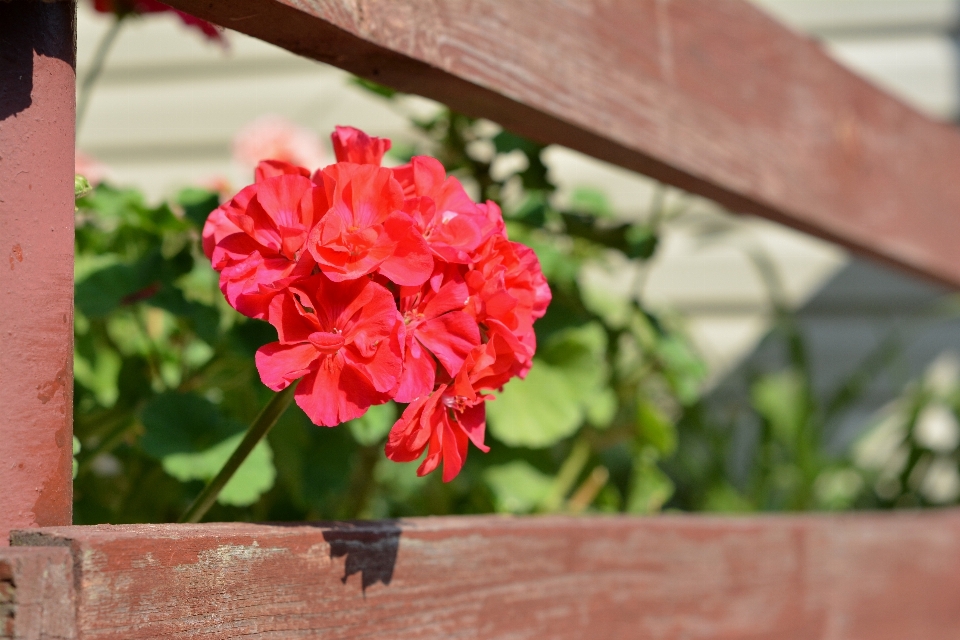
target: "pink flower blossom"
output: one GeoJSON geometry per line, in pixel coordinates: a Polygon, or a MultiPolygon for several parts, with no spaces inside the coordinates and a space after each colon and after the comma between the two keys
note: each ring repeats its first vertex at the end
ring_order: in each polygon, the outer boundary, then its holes
{"type": "Polygon", "coordinates": [[[233,142],[233,158],[240,164],[251,168],[266,160],[275,160],[291,165],[307,167],[312,171],[326,163],[326,157],[318,135],[312,131],[297,125],[278,115],[265,115],[247,124],[236,133],[233,142]]]}

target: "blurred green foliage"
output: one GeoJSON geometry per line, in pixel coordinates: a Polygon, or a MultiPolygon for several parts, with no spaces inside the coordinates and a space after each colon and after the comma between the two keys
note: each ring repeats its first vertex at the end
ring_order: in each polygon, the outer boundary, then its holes
{"type": "MultiPolygon", "coordinates": [[[[702,393],[707,370],[675,317],[654,312],[642,299],[642,267],[656,255],[664,223],[682,212],[684,199],[656,188],[642,216],[619,218],[600,190],[583,188],[560,199],[543,160],[544,147],[483,122],[443,109],[429,120],[416,121],[418,145],[394,151],[401,162],[416,152],[434,155],[478,197],[501,203],[511,239],[530,245],[538,255],[555,297],[545,317],[537,323],[538,353],[527,379],[510,382],[488,405],[489,455],[473,450],[462,473],[452,483],[442,483],[438,474],[418,479],[415,465],[386,461],[382,450],[388,431],[402,409],[392,403],[371,409],[363,418],[334,429],[315,427],[294,405],[239,470],[208,515],[207,520],[300,520],[490,512],[603,512],[654,513],[666,508],[715,511],[830,509],[943,502],[944,488],[934,500],[923,478],[950,461],[956,474],[959,438],[922,439],[915,426],[931,401],[954,420],[960,399],[955,386],[934,393],[920,384],[897,403],[893,445],[873,445],[873,456],[825,453],[825,425],[859,398],[868,381],[889,362],[892,346],[886,343],[826,399],[814,395],[803,336],[779,298],[774,270],[761,256],[752,256],[770,288],[777,319],[774,335],[786,354],[783,367],[753,374],[738,418],[716,412],[702,393]],[[757,425],[752,446],[738,441],[734,422],[745,419],[757,425]],[[627,273],[627,287],[612,286],[596,274],[622,281],[627,273]],[[741,456],[740,471],[731,468],[731,455],[741,456]]],[[[270,325],[238,316],[222,299],[214,272],[199,248],[199,232],[219,196],[201,189],[186,189],[166,203],[151,206],[137,190],[101,185],[78,197],[76,252],[75,432],[78,438],[75,522],[174,522],[229,455],[271,393],[258,380],[253,357],[257,347],[276,338],[270,325]]],[[[393,100],[392,92],[374,86],[378,94],[393,100]]]]}

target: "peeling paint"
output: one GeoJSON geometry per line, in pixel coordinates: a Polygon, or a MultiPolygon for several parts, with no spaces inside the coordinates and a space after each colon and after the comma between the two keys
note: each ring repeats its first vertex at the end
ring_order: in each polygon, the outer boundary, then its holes
{"type": "Polygon", "coordinates": [[[57,373],[53,379],[37,386],[37,397],[43,405],[48,402],[55,396],[56,392],[65,386],[67,375],[68,365],[65,363],[57,373]]]}
{"type": "Polygon", "coordinates": [[[19,243],[13,245],[9,259],[10,267],[11,271],[15,269],[15,261],[23,263],[23,252],[21,247],[19,243]]]}
{"type": "Polygon", "coordinates": [[[226,571],[232,571],[238,568],[249,569],[251,562],[264,560],[274,555],[290,553],[288,549],[280,547],[269,547],[261,548],[257,540],[249,545],[236,545],[228,544],[200,552],[196,563],[185,564],[174,567],[174,571],[189,573],[197,571],[207,572],[226,571]]]}

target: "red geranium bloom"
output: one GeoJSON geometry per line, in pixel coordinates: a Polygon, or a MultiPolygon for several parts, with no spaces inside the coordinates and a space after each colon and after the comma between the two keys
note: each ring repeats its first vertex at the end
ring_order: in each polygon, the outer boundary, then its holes
{"type": "Polygon", "coordinates": [[[294,399],[316,425],[331,426],[362,416],[371,405],[386,402],[401,373],[399,330],[400,319],[392,294],[385,288],[367,278],[338,283],[332,282],[321,273],[297,282],[271,302],[268,320],[278,329],[279,341],[262,346],[256,354],[256,365],[264,384],[277,392],[303,376],[294,399]]]}
{"type": "Polygon", "coordinates": [[[384,155],[391,147],[391,141],[388,139],[369,136],[364,132],[352,127],[336,126],[331,138],[337,162],[347,162],[361,164],[369,164],[380,166],[384,155]]]}
{"type": "Polygon", "coordinates": [[[535,347],[534,321],[545,313],[551,294],[533,250],[507,240],[500,208],[494,203],[476,204],[435,159],[419,157],[395,171],[378,166],[390,142],[347,127],[338,127],[333,136],[338,162],[308,176],[307,169],[278,159],[261,161],[255,172],[255,182],[210,214],[203,232],[203,249],[221,275],[221,288],[230,305],[249,316],[266,319],[277,328],[279,341],[258,349],[256,363],[263,383],[277,391],[302,378],[294,398],[316,425],[333,426],[361,416],[371,406],[392,399],[409,404],[391,431],[385,452],[394,461],[412,461],[426,454],[417,474],[430,473],[443,462],[443,481],[450,481],[462,468],[471,442],[484,452],[486,393],[529,371],[535,347]]]}
{"type": "Polygon", "coordinates": [[[488,396],[483,391],[500,388],[519,371],[515,355],[516,339],[499,325],[490,331],[488,342],[476,346],[467,357],[453,382],[440,385],[432,394],[418,398],[411,402],[391,430],[385,449],[388,458],[397,462],[415,461],[427,449],[427,457],[418,469],[418,476],[430,473],[443,461],[443,481],[449,481],[458,474],[466,459],[469,441],[485,453],[490,449],[484,444],[485,432],[485,401],[488,396]]]}
{"type": "Polygon", "coordinates": [[[482,399],[470,404],[466,403],[462,397],[454,396],[446,384],[442,384],[431,394],[410,403],[390,432],[385,449],[388,458],[397,462],[408,462],[418,459],[427,449],[427,456],[416,472],[420,477],[434,471],[442,460],[443,464],[443,481],[448,482],[458,474],[466,460],[469,441],[482,451],[488,452],[489,448],[484,444],[485,426],[485,406],[482,399]]]}
{"type": "Polygon", "coordinates": [[[249,317],[263,318],[272,297],[297,277],[309,274],[314,265],[308,252],[302,251],[308,233],[315,221],[327,208],[324,192],[302,175],[283,174],[263,180],[244,189],[210,216],[204,230],[205,248],[213,245],[210,255],[213,267],[220,271],[220,287],[231,306],[249,317]],[[234,227],[240,230],[231,234],[234,227]]]}
{"type": "MultiPolygon", "coordinates": [[[[405,208],[414,218],[420,230],[434,254],[446,262],[468,264],[473,260],[472,254],[483,241],[497,231],[496,224],[491,221],[487,209],[473,202],[455,177],[447,177],[442,164],[434,158],[416,155],[407,165],[393,169],[394,175],[403,188],[406,199],[405,208]]],[[[499,207],[495,211],[499,219],[499,207]]]]}
{"type": "Polygon", "coordinates": [[[209,39],[224,44],[225,40],[220,28],[209,22],[200,19],[190,14],[173,8],[156,0],[93,0],[94,9],[101,13],[112,13],[120,17],[132,14],[143,14],[167,12],[174,12],[185,25],[198,29],[209,39]]]}
{"type": "Polygon", "coordinates": [[[372,165],[341,162],[330,166],[314,175],[314,181],[322,186],[331,207],[310,233],[308,245],[310,252],[324,273],[333,281],[343,281],[361,277],[376,271],[398,285],[417,286],[425,282],[433,271],[433,259],[425,242],[410,216],[401,211],[403,200],[399,184],[393,179],[390,170],[372,165]]]}
{"type": "Polygon", "coordinates": [[[499,323],[512,332],[524,347],[526,354],[520,359],[529,364],[536,346],[533,322],[544,315],[552,295],[534,251],[523,245],[509,241],[504,236],[494,235],[478,251],[479,255],[477,261],[464,277],[470,291],[470,297],[466,309],[480,324],[488,326],[492,323],[499,323]]]}
{"type": "Polygon", "coordinates": [[[405,326],[405,345],[403,373],[398,386],[394,393],[394,399],[400,402],[410,402],[431,392],[435,385],[437,361],[442,365],[450,379],[459,372],[468,354],[481,342],[479,329],[475,320],[463,311],[468,295],[467,286],[456,271],[450,270],[445,274],[438,274],[440,283],[436,292],[431,286],[415,287],[401,287],[399,293],[399,307],[405,326]]]}
{"type": "Polygon", "coordinates": [[[508,328],[493,320],[486,330],[487,339],[485,343],[474,348],[465,360],[463,366],[456,376],[451,386],[453,394],[465,403],[473,403],[485,397],[483,391],[499,389],[515,376],[524,377],[531,366],[523,346],[508,328]]]}

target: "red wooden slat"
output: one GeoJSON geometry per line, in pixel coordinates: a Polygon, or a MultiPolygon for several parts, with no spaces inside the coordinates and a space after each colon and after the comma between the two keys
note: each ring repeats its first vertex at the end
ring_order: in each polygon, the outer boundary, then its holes
{"type": "Polygon", "coordinates": [[[0,640],[72,640],[76,638],[75,619],[75,604],[73,578],[73,563],[69,550],[61,548],[1,548],[0,553],[0,640]]]}
{"type": "Polygon", "coordinates": [[[935,639],[960,637],[960,510],[870,515],[728,518],[668,516],[652,518],[602,517],[459,517],[361,523],[278,525],[231,524],[62,527],[14,534],[14,544],[69,545],[75,559],[79,636],[88,640],[159,638],[234,638],[248,635],[275,638],[631,638],[752,638],[935,639]]]}
{"type": "Polygon", "coordinates": [[[73,297],[74,45],[75,6],[70,2],[17,1],[0,3],[0,250],[4,259],[0,263],[0,546],[6,546],[10,528],[70,524],[72,511],[72,369],[73,297]]]}
{"type": "Polygon", "coordinates": [[[952,126],[931,121],[833,62],[811,41],[792,32],[742,0],[577,0],[526,0],[519,2],[488,0],[170,0],[172,6],[395,88],[437,99],[469,114],[488,117],[519,133],[544,141],[559,143],[719,201],[733,210],[763,215],[953,285],[960,285],[960,262],[955,242],[960,233],[960,134],[952,126]]]}

